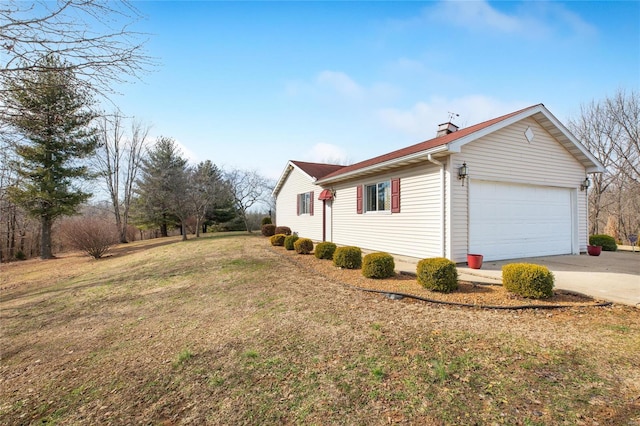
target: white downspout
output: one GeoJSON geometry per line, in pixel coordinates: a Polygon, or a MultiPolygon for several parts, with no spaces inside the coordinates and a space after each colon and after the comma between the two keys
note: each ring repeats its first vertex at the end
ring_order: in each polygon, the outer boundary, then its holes
{"type": "Polygon", "coordinates": [[[440,252],[442,257],[446,257],[445,248],[445,210],[444,212],[445,204],[445,171],[443,163],[433,158],[432,154],[428,154],[427,158],[429,162],[438,165],[440,168],[441,194],[440,199],[440,219],[441,223],[440,236],[440,252]]]}

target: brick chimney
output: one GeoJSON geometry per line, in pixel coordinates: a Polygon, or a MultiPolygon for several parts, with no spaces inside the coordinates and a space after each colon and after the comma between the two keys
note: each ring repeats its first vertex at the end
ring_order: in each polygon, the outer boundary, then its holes
{"type": "Polygon", "coordinates": [[[443,123],[439,125],[438,126],[436,138],[437,137],[445,136],[458,130],[460,128],[454,124],[450,122],[446,122],[448,123],[443,123]]]}

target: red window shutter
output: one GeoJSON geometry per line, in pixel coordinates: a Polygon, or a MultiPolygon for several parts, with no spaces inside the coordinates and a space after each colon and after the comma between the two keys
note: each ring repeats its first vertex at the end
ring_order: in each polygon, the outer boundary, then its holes
{"type": "Polygon", "coordinates": [[[396,179],[391,179],[391,213],[400,213],[400,178],[396,179]]]}
{"type": "Polygon", "coordinates": [[[357,214],[362,214],[363,212],[363,189],[362,185],[358,185],[357,188],[357,214]]]}
{"type": "Polygon", "coordinates": [[[297,204],[296,211],[297,215],[300,215],[300,194],[298,194],[296,198],[297,198],[297,204]]]}
{"type": "Polygon", "coordinates": [[[314,214],[314,191],[311,191],[310,193],[309,212],[312,217],[314,214]]]}

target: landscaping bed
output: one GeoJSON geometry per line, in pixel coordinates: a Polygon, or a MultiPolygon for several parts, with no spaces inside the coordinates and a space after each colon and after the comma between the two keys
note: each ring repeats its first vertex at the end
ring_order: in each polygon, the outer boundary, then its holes
{"type": "Polygon", "coordinates": [[[272,247],[267,240],[266,245],[270,250],[283,256],[289,261],[294,263],[303,268],[311,270],[332,280],[365,290],[391,294],[398,294],[411,298],[436,303],[452,304],[464,306],[495,308],[538,308],[542,309],[570,307],[604,306],[610,303],[579,294],[555,289],[552,298],[542,299],[529,299],[509,292],[501,285],[494,285],[460,280],[456,291],[449,293],[443,293],[427,290],[417,282],[415,275],[408,273],[397,273],[394,277],[383,279],[371,279],[363,277],[361,269],[343,269],[335,267],[331,261],[319,259],[312,255],[299,255],[294,251],[286,250],[282,247],[272,247]]]}

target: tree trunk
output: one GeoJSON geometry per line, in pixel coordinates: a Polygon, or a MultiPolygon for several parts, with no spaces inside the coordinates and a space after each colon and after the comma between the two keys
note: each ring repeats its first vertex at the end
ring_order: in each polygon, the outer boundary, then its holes
{"type": "Polygon", "coordinates": [[[52,220],[46,216],[41,216],[41,259],[45,259],[44,260],[53,258],[52,249],[52,238],[51,234],[52,224],[52,220]]]}
{"type": "Polygon", "coordinates": [[[187,233],[184,219],[182,222],[181,220],[181,227],[182,241],[186,241],[187,239],[187,233]]]}
{"type": "Polygon", "coordinates": [[[166,237],[168,236],[167,225],[166,223],[162,223],[160,227],[161,237],[166,237]]]}

